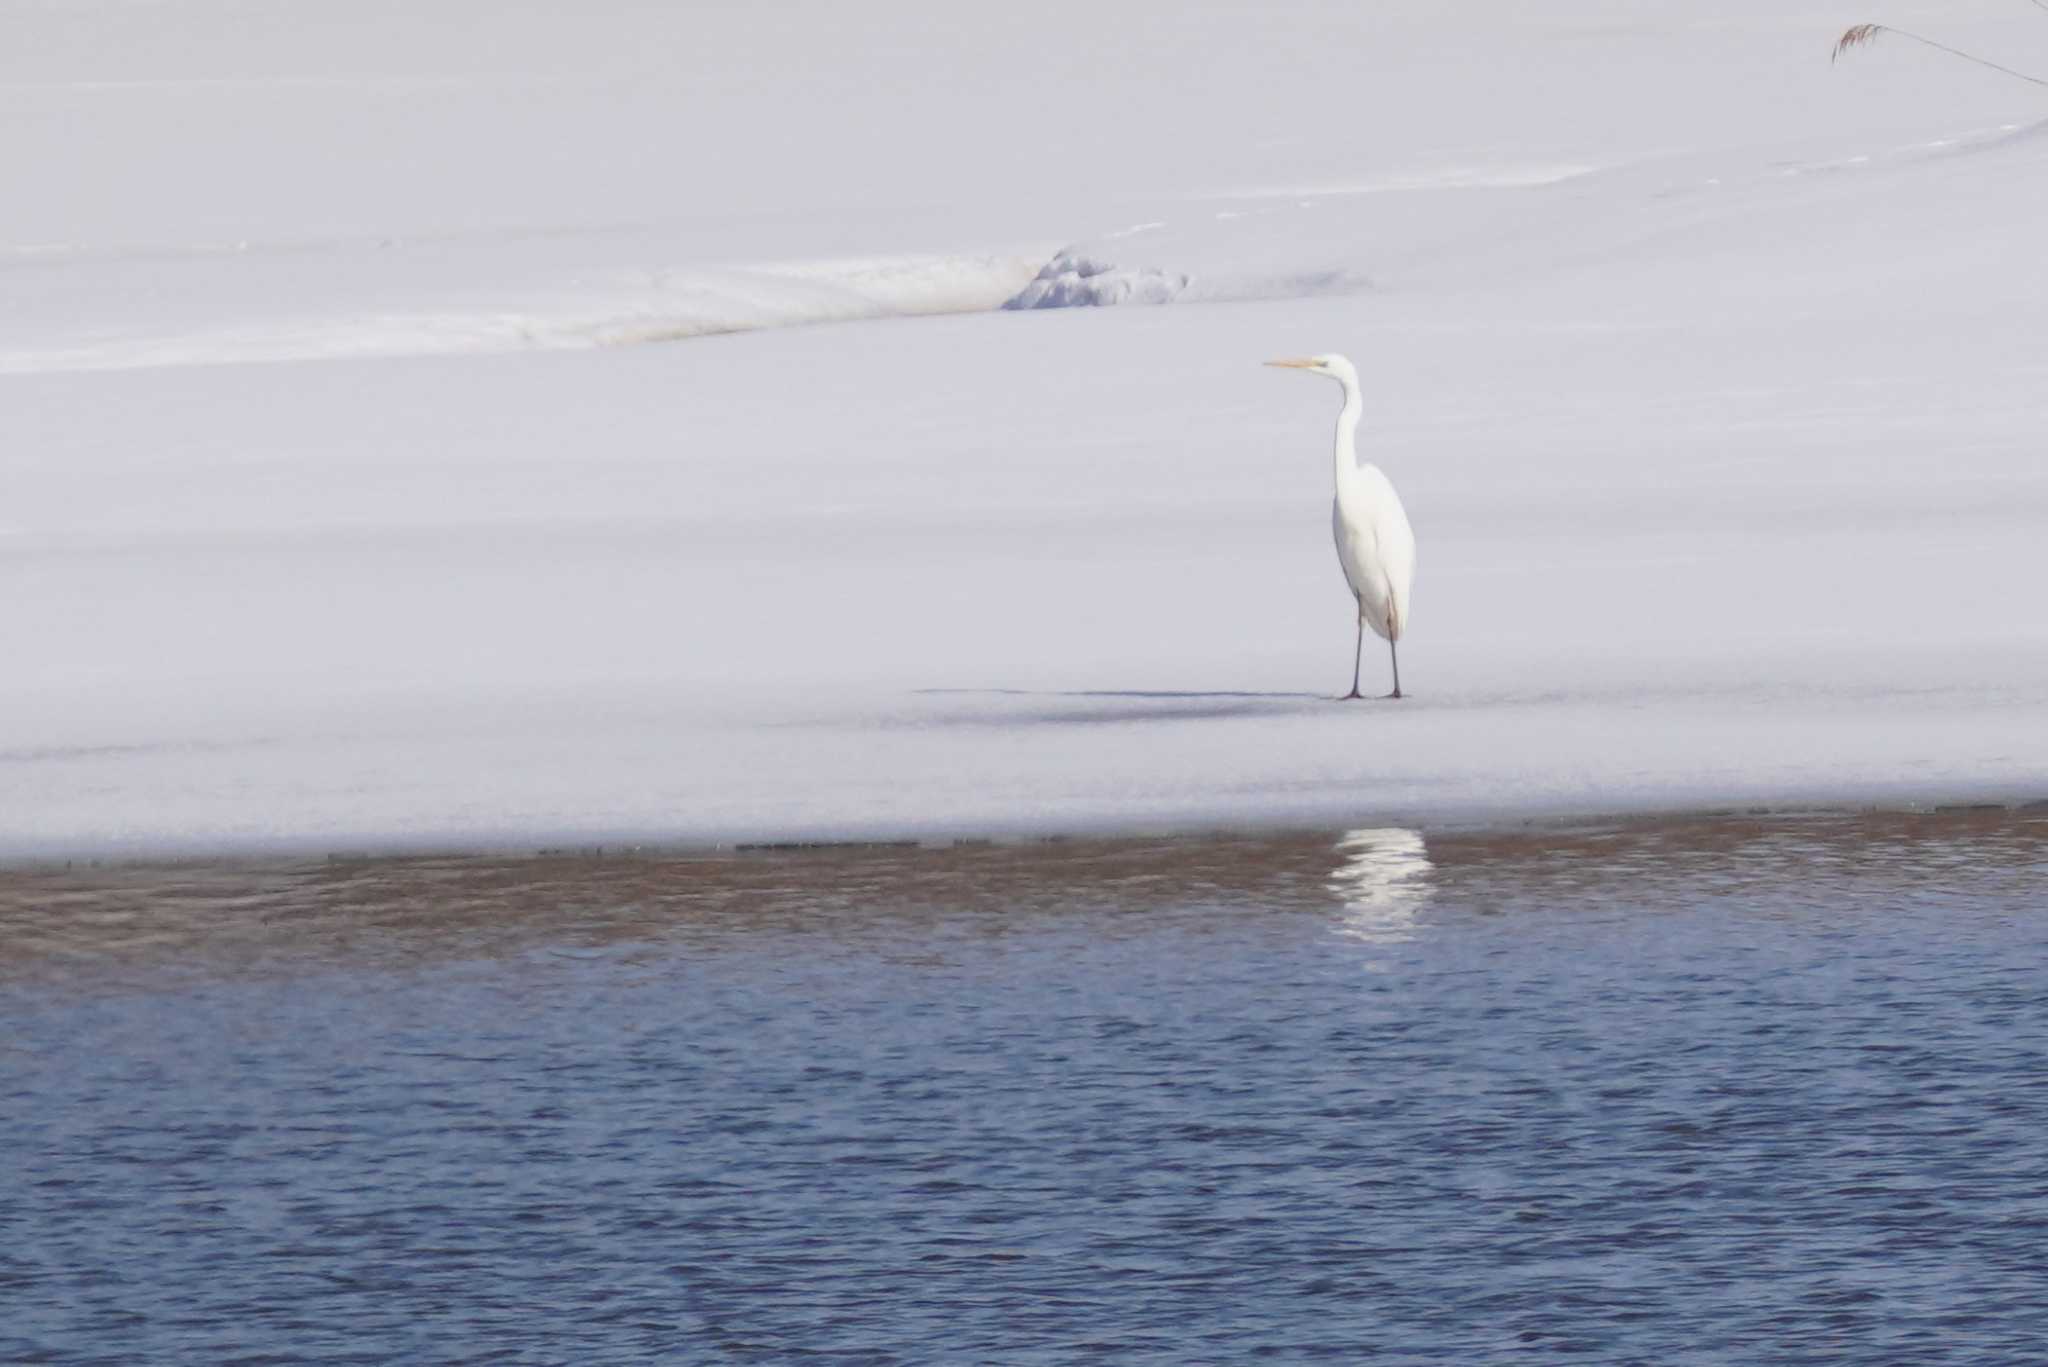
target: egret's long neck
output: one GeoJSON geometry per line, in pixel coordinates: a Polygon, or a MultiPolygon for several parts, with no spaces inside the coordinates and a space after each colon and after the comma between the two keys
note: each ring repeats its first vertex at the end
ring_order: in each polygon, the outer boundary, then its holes
{"type": "Polygon", "coordinates": [[[1343,381],[1344,401],[1335,426],[1333,458],[1335,482],[1340,498],[1358,479],[1355,442],[1357,429],[1362,411],[1362,398],[1356,385],[1347,379],[1343,381]]]}

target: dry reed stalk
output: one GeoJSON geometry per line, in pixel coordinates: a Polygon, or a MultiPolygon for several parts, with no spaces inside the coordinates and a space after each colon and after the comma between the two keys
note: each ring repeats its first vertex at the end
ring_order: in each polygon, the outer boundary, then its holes
{"type": "MultiPolygon", "coordinates": [[[[1874,43],[1879,35],[1889,33],[2036,85],[2048,87],[2048,81],[2028,74],[1908,31],[1880,24],[1858,24],[1847,29],[1838,40],[1831,56],[1831,64],[1847,51],[1874,43]]],[[[2048,4],[2040,0],[2033,1],[2048,10],[2048,4]]]]}

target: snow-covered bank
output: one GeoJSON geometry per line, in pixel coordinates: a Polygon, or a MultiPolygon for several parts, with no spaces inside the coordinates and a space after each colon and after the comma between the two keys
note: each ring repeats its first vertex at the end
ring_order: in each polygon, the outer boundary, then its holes
{"type": "Polygon", "coordinates": [[[1999,696],[1959,709],[1950,698],[1777,690],[1767,698],[1534,695],[1430,700],[1369,736],[1369,765],[1341,752],[1368,739],[1334,734],[1318,713],[1330,703],[1259,694],[854,696],[824,710],[796,691],[734,707],[586,688],[580,711],[538,702],[384,707],[371,728],[343,716],[226,744],[185,737],[158,745],[0,755],[17,776],[63,770],[35,824],[10,828],[0,861],[541,850],[566,846],[707,848],[755,844],[972,839],[1392,825],[1433,831],[1651,816],[2000,805],[2048,813],[2040,772],[1991,736],[2012,702],[1999,696]],[[1880,721],[1940,745],[1940,756],[1865,761],[1880,721]],[[107,788],[146,784],[176,807],[158,816],[120,807],[123,825],[108,826],[107,788]],[[1625,746],[1625,767],[1597,758],[1625,746]]]}
{"type": "MultiPolygon", "coordinates": [[[[392,47],[360,26],[429,24],[402,11],[308,5],[340,49],[444,62],[449,85],[131,87],[83,94],[91,50],[51,39],[43,85],[0,87],[18,111],[89,108],[104,170],[162,148],[164,110],[274,109],[276,125],[217,127],[280,192],[264,200],[211,162],[152,219],[127,182],[100,184],[101,208],[39,197],[0,249],[0,627],[14,646],[0,686],[0,855],[975,834],[1274,823],[1416,822],[1733,805],[2048,797],[2048,616],[2032,600],[2048,513],[2048,280],[2035,260],[2048,206],[2039,102],[1897,51],[1828,70],[1834,13],[1817,6],[1630,7],[1577,0],[1536,15],[1506,4],[1338,6],[1299,27],[1247,6],[1181,29],[1145,4],[1100,20],[1174,45],[1119,64],[1059,47],[1056,29],[929,37],[955,59],[912,122],[866,92],[908,54],[834,24],[788,34],[762,80],[598,82],[583,20],[509,20],[496,60],[531,67],[530,106],[456,79],[455,46],[392,47]],[[1349,678],[1350,613],[1327,539],[1331,392],[1257,362],[1320,348],[1349,351],[1369,378],[1366,442],[1409,501],[1422,552],[1402,705],[1323,702],[1349,678]],[[651,116],[718,135],[664,145],[666,179],[592,177],[651,116]],[[1000,311],[1040,279],[1084,302],[1144,302],[1147,280],[1175,282],[1168,307],[1000,311]],[[741,332],[658,346],[597,345],[717,329],[720,314],[869,320],[741,332]],[[433,166],[393,167],[362,148],[404,107],[433,166]],[[480,149],[465,202],[430,175],[458,145],[480,149]],[[286,156],[292,132],[325,141],[334,189],[286,156]],[[818,144],[793,135],[792,91],[814,95],[818,144]],[[356,97],[375,115],[356,127],[310,117],[356,97]],[[854,163],[838,100],[871,122],[854,163]],[[963,153],[1001,141],[1003,174],[963,153]],[[1089,108],[1043,107],[1046,80],[1089,108]],[[958,202],[928,206],[935,165],[958,202]],[[1146,155],[1108,157],[1105,127],[1146,155]]],[[[2048,19],[1957,7],[1967,41],[2048,44],[2048,19]]],[[[620,26],[681,25],[748,51],[745,23],[620,9],[620,26]]],[[[298,33],[238,34],[241,60],[306,58],[298,33]]],[[[145,80],[149,61],[115,42],[106,79],[145,80]]],[[[158,6],[202,27],[235,5],[158,6]]],[[[895,36],[940,13],[905,1],[895,36]]]]}

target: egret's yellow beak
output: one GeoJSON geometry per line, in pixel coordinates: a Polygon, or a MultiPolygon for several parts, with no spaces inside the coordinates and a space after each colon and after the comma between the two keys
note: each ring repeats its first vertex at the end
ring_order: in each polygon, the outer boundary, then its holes
{"type": "Polygon", "coordinates": [[[1313,358],[1284,358],[1271,360],[1264,362],[1266,366],[1289,368],[1313,368],[1317,364],[1313,358]]]}

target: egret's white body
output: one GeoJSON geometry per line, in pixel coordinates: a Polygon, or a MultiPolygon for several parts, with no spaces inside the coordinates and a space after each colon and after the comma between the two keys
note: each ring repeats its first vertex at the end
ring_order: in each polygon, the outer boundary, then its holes
{"type": "Polygon", "coordinates": [[[1401,698],[1397,645],[1407,626],[1415,557],[1414,536],[1401,501],[1388,478],[1377,466],[1357,460],[1355,436],[1363,406],[1356,368],[1341,354],[1273,361],[1267,364],[1308,370],[1337,380],[1343,389],[1343,404],[1336,423],[1333,458],[1334,471],[1333,532],[1340,565],[1357,604],[1359,631],[1354,653],[1354,677],[1349,698],[1361,697],[1358,686],[1363,634],[1367,627],[1389,643],[1393,675],[1392,698],[1401,698]]]}

